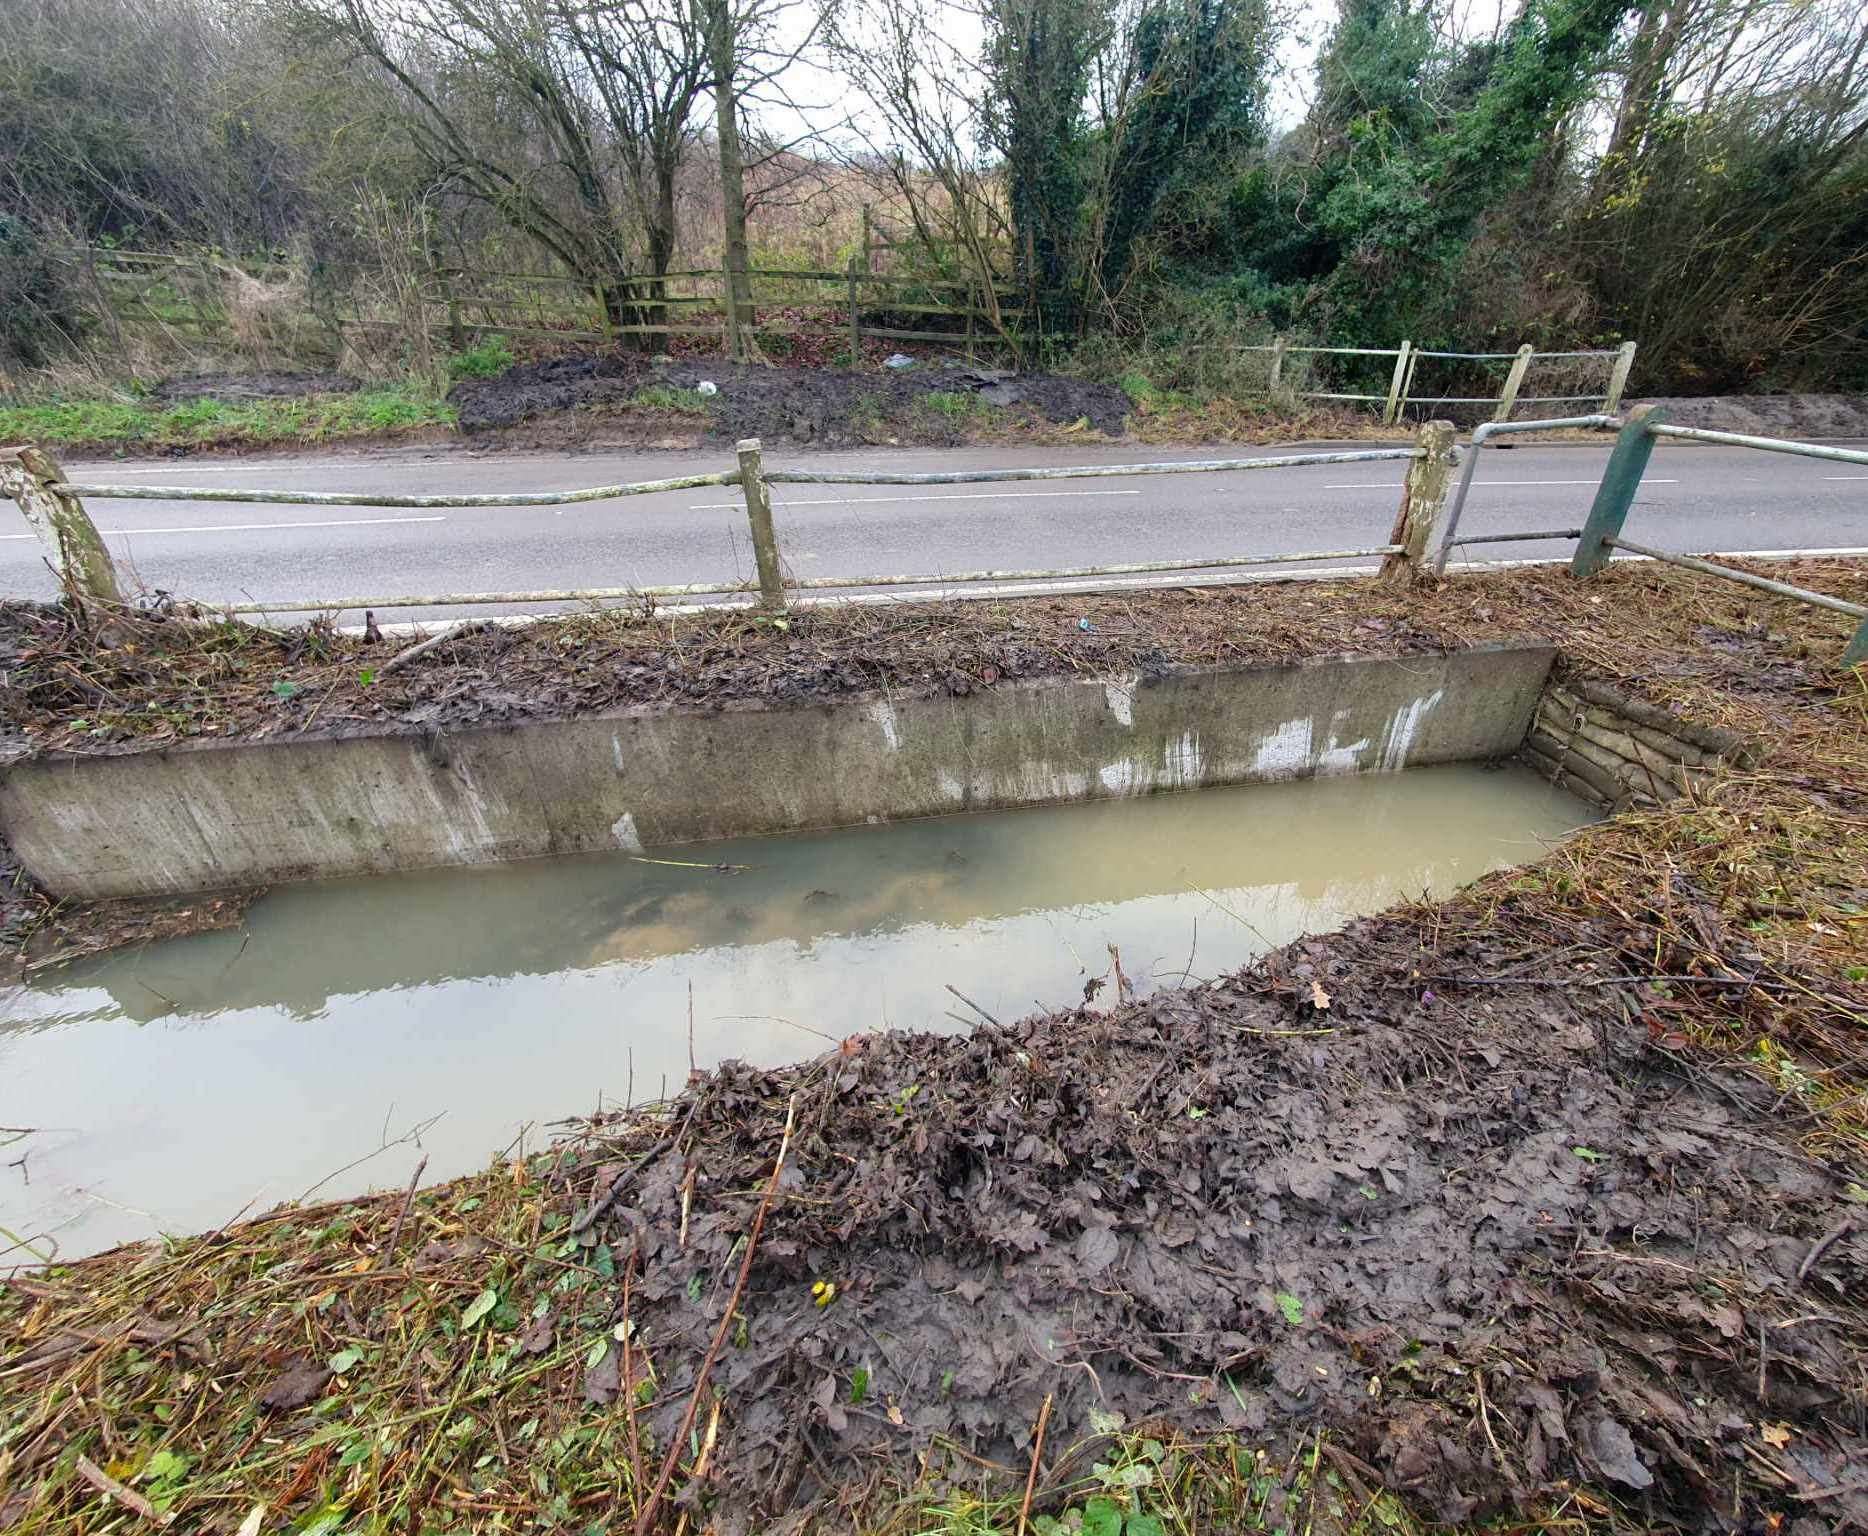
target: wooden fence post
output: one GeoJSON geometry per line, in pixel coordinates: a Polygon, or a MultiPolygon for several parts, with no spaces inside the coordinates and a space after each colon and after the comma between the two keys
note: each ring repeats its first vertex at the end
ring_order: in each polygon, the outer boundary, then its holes
{"type": "Polygon", "coordinates": [[[847,271],[848,291],[848,321],[849,345],[852,369],[859,368],[861,361],[860,341],[861,337],[858,303],[858,259],[853,253],[849,259],[847,271]]]}
{"type": "Polygon", "coordinates": [[[1412,348],[1411,342],[1404,339],[1400,345],[1388,395],[1384,408],[1382,420],[1384,425],[1394,425],[1399,418],[1406,381],[1409,373],[1409,359],[1412,348]]]}
{"type": "Polygon", "coordinates": [[[1609,383],[1602,407],[1603,414],[1612,414],[1619,409],[1624,391],[1631,371],[1636,351],[1636,342],[1629,341],[1622,344],[1612,369],[1609,383]]]}
{"type": "Polygon", "coordinates": [[[1403,495],[1389,543],[1402,546],[1402,553],[1385,556],[1380,573],[1382,580],[1415,582],[1430,574],[1427,554],[1433,531],[1443,518],[1455,457],[1455,429],[1449,421],[1433,421],[1422,426],[1416,436],[1416,457],[1410,460],[1404,481],[1403,495]]]}
{"type": "Polygon", "coordinates": [[[0,493],[13,498],[42,545],[54,573],[63,588],[74,597],[118,605],[123,601],[113,562],[104,543],[79,498],[53,488],[64,482],[63,470],[50,455],[33,447],[0,448],[0,493]]]}
{"type": "Polygon", "coordinates": [[[1268,394],[1275,399],[1281,392],[1287,344],[1287,338],[1282,335],[1274,336],[1268,388],[1268,394]]]}
{"type": "Polygon", "coordinates": [[[1656,442],[1647,428],[1664,420],[1665,412],[1658,407],[1640,406],[1631,411],[1619,434],[1600,483],[1573,558],[1571,576],[1583,579],[1601,570],[1610,560],[1613,548],[1605,541],[1620,534],[1656,442]]]}
{"type": "Polygon", "coordinates": [[[862,208],[862,267],[865,275],[873,275],[872,240],[872,209],[870,204],[865,203],[862,208]]]}
{"type": "Polygon", "coordinates": [[[737,450],[742,486],[748,515],[761,595],[761,607],[771,612],[782,612],[786,606],[783,581],[774,528],[770,492],[762,471],[762,448],[759,438],[738,441],[737,450]]]}
{"type": "Polygon", "coordinates": [[[1534,348],[1529,344],[1524,344],[1519,349],[1508,373],[1492,420],[1499,422],[1509,421],[1529,366],[1534,355],[1534,348]]]}

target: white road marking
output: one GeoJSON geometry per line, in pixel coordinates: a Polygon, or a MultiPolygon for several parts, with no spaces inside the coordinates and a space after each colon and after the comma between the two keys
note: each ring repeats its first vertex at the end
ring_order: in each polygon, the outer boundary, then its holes
{"type": "Polygon", "coordinates": [[[1868,481],[1868,475],[1831,475],[1822,477],[1825,481],[1868,481]]]}
{"type": "MultiPolygon", "coordinates": [[[[1138,489],[1119,490],[962,493],[934,495],[912,495],[811,499],[774,499],[774,504],[790,507],[968,500],[1034,499],[1072,497],[1136,497],[1143,493],[1138,489]]],[[[690,504],[689,510],[742,509],[743,502],[690,504]]]]}
{"type": "MultiPolygon", "coordinates": [[[[436,523],[448,520],[442,515],[426,516],[243,524],[239,525],[211,525],[126,529],[99,529],[104,536],[219,533],[241,531],[262,531],[399,524],[436,523]]],[[[11,540],[35,539],[37,534],[0,535],[0,539],[11,540]]]]}
{"type": "MultiPolygon", "coordinates": [[[[1518,480],[1483,482],[1475,482],[1473,488],[1557,486],[1594,486],[1600,483],[1599,478],[1572,480],[1518,480]]],[[[1336,484],[1322,486],[1323,489],[1373,489],[1398,490],[1402,488],[1400,482],[1336,484]]],[[[1644,476],[1641,483],[1647,485],[1680,483],[1677,479],[1644,476]]]]}
{"type": "Polygon", "coordinates": [[[257,474],[272,468],[283,470],[303,467],[287,460],[273,465],[247,460],[237,464],[210,465],[190,464],[166,466],[132,465],[110,460],[99,464],[75,464],[67,468],[84,472],[84,478],[94,478],[90,471],[107,470],[114,474],[155,475],[234,473],[257,474]]]}

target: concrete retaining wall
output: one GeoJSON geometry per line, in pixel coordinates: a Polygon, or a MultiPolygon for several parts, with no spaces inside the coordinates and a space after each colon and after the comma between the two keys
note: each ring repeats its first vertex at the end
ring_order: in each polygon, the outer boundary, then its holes
{"type": "Polygon", "coordinates": [[[1691,791],[1698,781],[1728,762],[1749,766],[1758,760],[1754,746],[1736,733],[1687,721],[1655,706],[1625,697],[1596,683],[1551,683],[1540,703],[1525,748],[1525,759],[1552,781],[1593,802],[1620,811],[1633,806],[1665,804],[1691,791]]]}
{"type": "Polygon", "coordinates": [[[619,849],[1007,807],[1504,756],[1520,748],[1555,653],[1548,647],[1499,646],[1399,659],[1322,658],[1294,665],[1201,669],[1113,681],[1053,680],[999,686],[964,698],[853,696],[813,706],[647,707],[588,717],[425,735],[410,733],[193,745],[158,752],[15,763],[0,779],[0,825],[25,868],[50,892],[69,897],[169,894],[301,879],[619,849]]]}

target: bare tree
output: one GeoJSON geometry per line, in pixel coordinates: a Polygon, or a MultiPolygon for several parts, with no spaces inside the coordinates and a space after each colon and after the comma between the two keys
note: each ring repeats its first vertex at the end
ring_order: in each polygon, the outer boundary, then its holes
{"type": "Polygon", "coordinates": [[[992,326],[1003,333],[1008,328],[997,289],[1011,254],[1011,233],[997,157],[987,145],[987,84],[974,55],[982,33],[977,10],[957,0],[846,0],[835,12],[826,37],[831,60],[858,90],[868,110],[851,116],[845,163],[880,186],[905,215],[920,246],[935,267],[949,270],[977,294],[992,326]]]}
{"type": "Polygon", "coordinates": [[[694,108],[707,80],[705,41],[685,0],[299,0],[302,16],[367,59],[395,84],[404,126],[442,183],[482,202],[590,284],[615,325],[658,323],[638,300],[659,300],[675,247],[674,196],[676,170],[695,133],[694,108]],[[624,279],[644,269],[652,280],[642,296],[624,279]]]}
{"type": "MultiPolygon", "coordinates": [[[[728,351],[733,360],[742,361],[755,352],[751,334],[755,319],[751,287],[748,223],[751,204],[746,187],[745,113],[750,105],[770,100],[776,90],[780,106],[793,104],[780,79],[814,45],[819,29],[818,18],[799,20],[807,15],[798,0],[694,0],[702,13],[711,72],[710,86],[715,100],[716,148],[719,160],[724,231],[723,260],[728,351]]],[[[762,159],[772,160],[779,151],[769,147],[762,159]]]]}

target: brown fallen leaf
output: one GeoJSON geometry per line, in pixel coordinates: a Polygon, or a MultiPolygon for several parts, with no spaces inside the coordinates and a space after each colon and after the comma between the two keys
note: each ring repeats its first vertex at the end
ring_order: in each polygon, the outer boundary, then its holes
{"type": "Polygon", "coordinates": [[[1792,1438],[1792,1432],[1786,1424],[1763,1424],[1760,1430],[1761,1436],[1771,1448],[1781,1449],[1787,1446],[1792,1438]]]}
{"type": "Polygon", "coordinates": [[[292,1362],[281,1375],[259,1394],[259,1401],[262,1407],[272,1411],[286,1411],[304,1406],[320,1396],[334,1374],[326,1367],[313,1364],[301,1357],[292,1362]]]}
{"type": "Polygon", "coordinates": [[[1311,994],[1313,1004],[1318,1011],[1326,1011],[1331,1007],[1332,997],[1324,988],[1319,980],[1312,978],[1311,983],[1311,994]]]}

